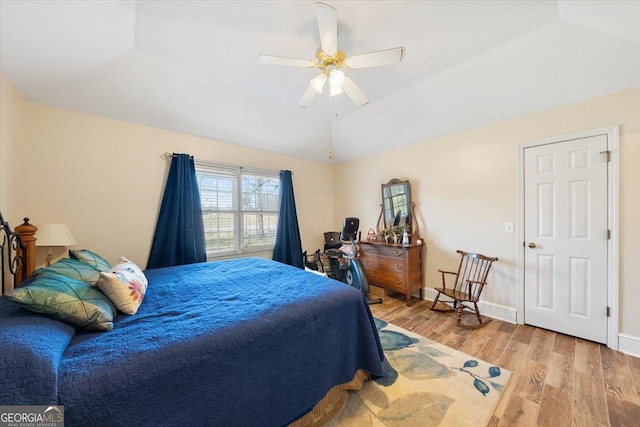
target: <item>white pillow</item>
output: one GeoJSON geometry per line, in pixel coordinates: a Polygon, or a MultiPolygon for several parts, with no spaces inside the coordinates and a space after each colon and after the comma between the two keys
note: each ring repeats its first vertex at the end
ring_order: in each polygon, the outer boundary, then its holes
{"type": "Polygon", "coordinates": [[[126,314],[136,314],[141,304],[147,289],[148,283],[147,279],[141,269],[134,263],[121,256],[119,263],[111,268],[108,272],[101,272],[100,277],[97,283],[98,288],[110,299],[117,309],[126,314]]]}

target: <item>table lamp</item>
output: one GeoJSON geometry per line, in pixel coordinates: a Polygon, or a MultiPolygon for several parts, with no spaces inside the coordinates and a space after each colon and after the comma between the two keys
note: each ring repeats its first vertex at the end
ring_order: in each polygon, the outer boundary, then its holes
{"type": "Polygon", "coordinates": [[[42,224],[38,226],[36,246],[39,247],[48,247],[48,252],[46,260],[47,261],[46,265],[49,266],[52,258],[52,247],[67,246],[74,246],[76,243],[68,228],[65,224],[42,224]]]}

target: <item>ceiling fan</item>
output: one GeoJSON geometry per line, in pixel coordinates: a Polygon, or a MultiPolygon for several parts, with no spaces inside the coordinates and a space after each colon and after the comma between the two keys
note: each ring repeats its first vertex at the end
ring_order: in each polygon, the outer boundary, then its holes
{"type": "Polygon", "coordinates": [[[354,69],[394,64],[401,62],[405,51],[405,47],[399,47],[348,57],[337,48],[337,11],[333,7],[317,1],[315,4],[321,43],[321,47],[317,51],[315,58],[311,60],[259,54],[256,62],[263,64],[282,65],[321,69],[321,73],[310,81],[310,85],[298,103],[299,107],[307,107],[318,93],[322,93],[327,79],[329,82],[330,97],[345,92],[357,106],[364,106],[370,102],[368,98],[348,76],[344,73],[343,69],[354,69]]]}

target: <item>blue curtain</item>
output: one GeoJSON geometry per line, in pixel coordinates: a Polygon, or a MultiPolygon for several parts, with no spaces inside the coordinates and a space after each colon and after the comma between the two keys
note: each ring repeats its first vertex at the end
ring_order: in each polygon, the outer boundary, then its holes
{"type": "Polygon", "coordinates": [[[303,269],[302,248],[296,210],[291,171],[280,171],[279,204],[279,213],[277,233],[273,256],[273,259],[282,263],[294,266],[303,269]]]}
{"type": "Polygon", "coordinates": [[[174,154],[172,159],[149,258],[147,268],[151,269],[206,261],[206,254],[202,211],[199,191],[193,158],[186,154],[174,154]]]}

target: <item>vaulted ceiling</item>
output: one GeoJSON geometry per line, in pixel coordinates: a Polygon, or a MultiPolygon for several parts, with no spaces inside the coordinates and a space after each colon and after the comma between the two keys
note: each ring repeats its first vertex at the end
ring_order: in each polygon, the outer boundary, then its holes
{"type": "Polygon", "coordinates": [[[318,95],[306,110],[296,105],[318,70],[257,64],[258,53],[312,59],[320,43],[313,1],[0,1],[0,69],[27,99],[53,106],[325,162],[330,138],[336,161],[349,160],[474,127],[640,86],[640,1],[324,1],[338,10],[338,47],[350,56],[398,46],[407,48],[401,64],[349,71],[350,75],[372,102],[358,109],[345,95],[318,95]]]}

